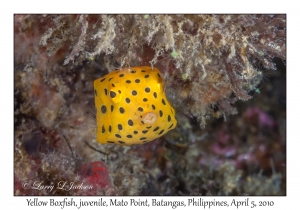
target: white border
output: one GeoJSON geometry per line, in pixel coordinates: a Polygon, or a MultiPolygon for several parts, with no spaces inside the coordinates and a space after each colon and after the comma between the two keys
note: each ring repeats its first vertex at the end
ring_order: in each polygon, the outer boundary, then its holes
{"type": "MultiPolygon", "coordinates": [[[[281,209],[285,207],[298,207],[299,175],[299,141],[297,130],[299,127],[299,104],[298,99],[299,93],[297,84],[299,84],[299,41],[299,15],[296,4],[288,2],[270,0],[266,1],[257,0],[245,1],[225,1],[191,1],[187,0],[183,1],[165,1],[161,0],[143,1],[120,1],[122,0],[106,1],[101,0],[95,1],[56,1],[58,0],[44,1],[32,0],[30,1],[19,0],[6,3],[1,2],[1,14],[0,22],[1,30],[0,34],[1,52],[1,77],[0,87],[2,101],[1,104],[1,135],[1,145],[2,151],[0,152],[1,174],[0,188],[1,196],[0,207],[4,209],[11,209],[15,207],[21,207],[21,209],[26,209],[31,208],[26,205],[28,197],[13,197],[13,104],[13,14],[18,13],[117,13],[179,13],[183,14],[188,13],[234,13],[238,14],[243,13],[287,13],[287,45],[288,53],[287,66],[290,72],[287,75],[287,121],[287,193],[287,197],[251,197],[252,200],[274,200],[276,205],[273,209],[281,209]]],[[[234,197],[202,197],[205,199],[230,200],[234,199],[234,197]]],[[[182,200],[192,198],[190,197],[163,197],[168,200],[182,200]]],[[[86,199],[98,199],[98,197],[82,197],[86,199]]],[[[39,197],[40,199],[45,200],[52,198],[50,197],[39,197]]],[[[129,199],[132,197],[117,197],[120,199],[129,199]]],[[[130,207],[122,207],[122,209],[133,209],[130,207]]],[[[166,207],[154,207],[158,210],[166,207]]],[[[235,197],[243,200],[246,197],[235,197]]],[[[63,199],[63,197],[55,197],[55,199],[63,199]]],[[[53,209],[53,207],[47,207],[44,209],[53,209]]],[[[80,196],[74,199],[79,200],[80,196]]]]}

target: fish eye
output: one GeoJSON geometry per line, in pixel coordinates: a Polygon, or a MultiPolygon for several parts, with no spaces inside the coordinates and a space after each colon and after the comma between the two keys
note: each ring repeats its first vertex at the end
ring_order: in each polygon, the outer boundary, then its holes
{"type": "Polygon", "coordinates": [[[123,99],[123,95],[120,91],[112,89],[110,89],[110,92],[109,96],[111,100],[111,102],[112,100],[114,104],[116,104],[122,101],[123,99]]]}

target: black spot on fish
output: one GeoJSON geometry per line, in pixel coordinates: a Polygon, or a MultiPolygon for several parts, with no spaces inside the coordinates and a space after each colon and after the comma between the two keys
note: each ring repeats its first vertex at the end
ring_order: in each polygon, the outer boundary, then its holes
{"type": "Polygon", "coordinates": [[[133,126],[133,122],[130,118],[128,121],[128,124],[129,126],[133,126]]]}
{"type": "Polygon", "coordinates": [[[137,109],[141,112],[143,112],[143,109],[144,108],[140,107],[137,109]]]}
{"type": "Polygon", "coordinates": [[[153,131],[157,131],[159,128],[160,127],[156,127],[156,129],[155,127],[153,131]]]}
{"type": "Polygon", "coordinates": [[[126,103],[130,104],[128,103],[130,103],[130,99],[128,98],[125,99],[126,103]]]}
{"type": "Polygon", "coordinates": [[[104,78],[99,81],[102,82],[107,78],[104,78]]]}
{"type": "Polygon", "coordinates": [[[133,90],[132,93],[133,96],[136,96],[137,95],[137,91],[135,90],[133,90]]]}
{"type": "Polygon", "coordinates": [[[152,104],[152,109],[155,110],[155,105],[152,104]]]}
{"type": "Polygon", "coordinates": [[[110,91],[110,97],[113,98],[117,95],[116,94],[114,91],[110,91]]]}
{"type": "Polygon", "coordinates": [[[162,99],[162,104],[165,105],[166,105],[165,101],[166,100],[162,99]]]}
{"type": "Polygon", "coordinates": [[[143,101],[146,102],[149,100],[147,98],[143,98],[143,101]]]}
{"type": "Polygon", "coordinates": [[[119,77],[124,77],[124,74],[120,74],[119,77]]]}
{"type": "Polygon", "coordinates": [[[145,92],[149,93],[150,92],[150,88],[148,87],[146,87],[145,90],[145,92]]]}
{"type": "Polygon", "coordinates": [[[122,130],[122,125],[120,124],[118,124],[118,129],[121,130],[122,130]]]}
{"type": "Polygon", "coordinates": [[[157,98],[157,93],[155,91],[153,94],[154,98],[157,98]]]}
{"type": "Polygon", "coordinates": [[[160,136],[164,131],[165,130],[161,130],[159,133],[160,136]]]}
{"type": "Polygon", "coordinates": [[[132,135],[128,135],[125,137],[129,138],[132,138],[132,135]]]}
{"type": "Polygon", "coordinates": [[[172,121],[171,120],[171,118],[169,114],[168,116],[168,122],[172,121]]]}
{"type": "Polygon", "coordinates": [[[123,107],[120,107],[119,110],[122,115],[125,111],[123,107]]]}
{"type": "Polygon", "coordinates": [[[141,81],[138,79],[136,79],[135,82],[138,83],[141,81]]]}
{"type": "Polygon", "coordinates": [[[105,114],[107,110],[106,106],[104,104],[103,106],[102,104],[101,109],[102,114],[105,114]]]}
{"type": "Polygon", "coordinates": [[[111,104],[111,112],[113,112],[114,108],[113,104],[112,106],[111,104]]]}
{"type": "Polygon", "coordinates": [[[122,137],[118,134],[116,134],[114,135],[118,138],[120,138],[122,137]]]}
{"type": "Polygon", "coordinates": [[[159,114],[161,118],[163,115],[163,114],[162,110],[159,110],[159,114]]]}

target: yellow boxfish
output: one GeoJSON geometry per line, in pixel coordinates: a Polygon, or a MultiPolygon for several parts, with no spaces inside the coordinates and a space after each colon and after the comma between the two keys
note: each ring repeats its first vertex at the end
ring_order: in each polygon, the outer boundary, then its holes
{"type": "Polygon", "coordinates": [[[151,141],[165,134],[170,130],[175,128],[177,124],[175,117],[175,111],[167,99],[164,90],[164,83],[159,70],[148,66],[138,66],[136,67],[126,68],[114,71],[94,81],[95,104],[96,108],[97,134],[97,141],[101,143],[113,143],[123,145],[127,145],[140,144],[151,141]]]}

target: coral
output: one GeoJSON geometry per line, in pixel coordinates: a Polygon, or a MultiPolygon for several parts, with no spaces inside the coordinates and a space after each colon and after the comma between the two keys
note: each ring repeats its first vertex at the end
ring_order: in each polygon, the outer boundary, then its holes
{"type": "Polygon", "coordinates": [[[276,195],[284,195],[281,191],[282,185],[283,184],[282,175],[274,173],[271,177],[267,178],[263,176],[259,175],[252,176],[246,178],[246,181],[242,187],[245,194],[243,195],[269,195],[267,194],[276,195]]]}
{"type": "MultiPolygon", "coordinates": [[[[38,24],[46,23],[41,30],[34,29],[35,33],[40,35],[39,45],[34,44],[41,51],[48,54],[52,60],[60,54],[60,59],[64,59],[64,65],[69,64],[71,60],[74,64],[79,65],[86,60],[94,60],[101,55],[109,71],[113,70],[118,67],[137,65],[146,62],[163,67],[165,78],[170,77],[168,82],[169,86],[175,87],[174,98],[180,98],[180,103],[189,105],[184,112],[196,116],[201,122],[202,128],[205,124],[205,119],[207,115],[219,116],[234,113],[229,104],[235,102],[231,97],[233,92],[237,99],[247,100],[252,97],[246,92],[255,89],[261,78],[260,71],[253,66],[253,62],[259,62],[269,69],[277,69],[271,59],[275,56],[285,60],[285,15],[279,15],[150,15],[146,17],[142,15],[104,15],[100,16],[88,15],[71,15],[53,16],[49,15],[38,19],[34,16],[25,17],[21,23],[16,24],[19,30],[26,30],[22,34],[18,33],[17,39],[21,39],[29,31],[28,27],[33,27],[33,23],[38,24]],[[220,108],[217,115],[210,108],[211,104],[220,108]],[[70,42],[74,43],[69,53],[65,52],[69,47],[70,42]],[[178,83],[178,79],[185,80],[178,83]],[[58,51],[64,51],[63,55],[58,51]]],[[[33,56],[29,66],[35,66],[33,56]]]]}
{"type": "Polygon", "coordinates": [[[96,161],[98,162],[87,163],[81,166],[78,171],[79,175],[81,176],[83,180],[82,180],[86,185],[90,184],[94,188],[92,189],[81,189],[78,193],[77,191],[77,195],[97,195],[106,194],[110,195],[113,194],[113,188],[112,188],[109,176],[109,172],[106,165],[102,162],[100,161],[96,161]]]}
{"type": "Polygon", "coordinates": [[[286,130],[285,119],[285,97],[286,19],[285,15],[161,15],[14,15],[14,84],[15,144],[14,159],[15,195],[92,195],[97,194],[118,195],[285,195],[285,134],[286,130]],[[118,145],[103,145],[96,142],[95,137],[96,131],[93,84],[94,80],[118,68],[153,65],[161,70],[166,86],[167,97],[176,110],[177,127],[158,139],[140,146],[122,147],[118,145]],[[38,181],[46,184],[57,183],[59,179],[67,182],[82,181],[95,185],[95,191],[29,190],[22,187],[23,182],[38,181]],[[96,172],[92,175],[83,172],[86,167],[96,172]],[[101,177],[108,182],[95,182],[95,177],[101,177]]]}

